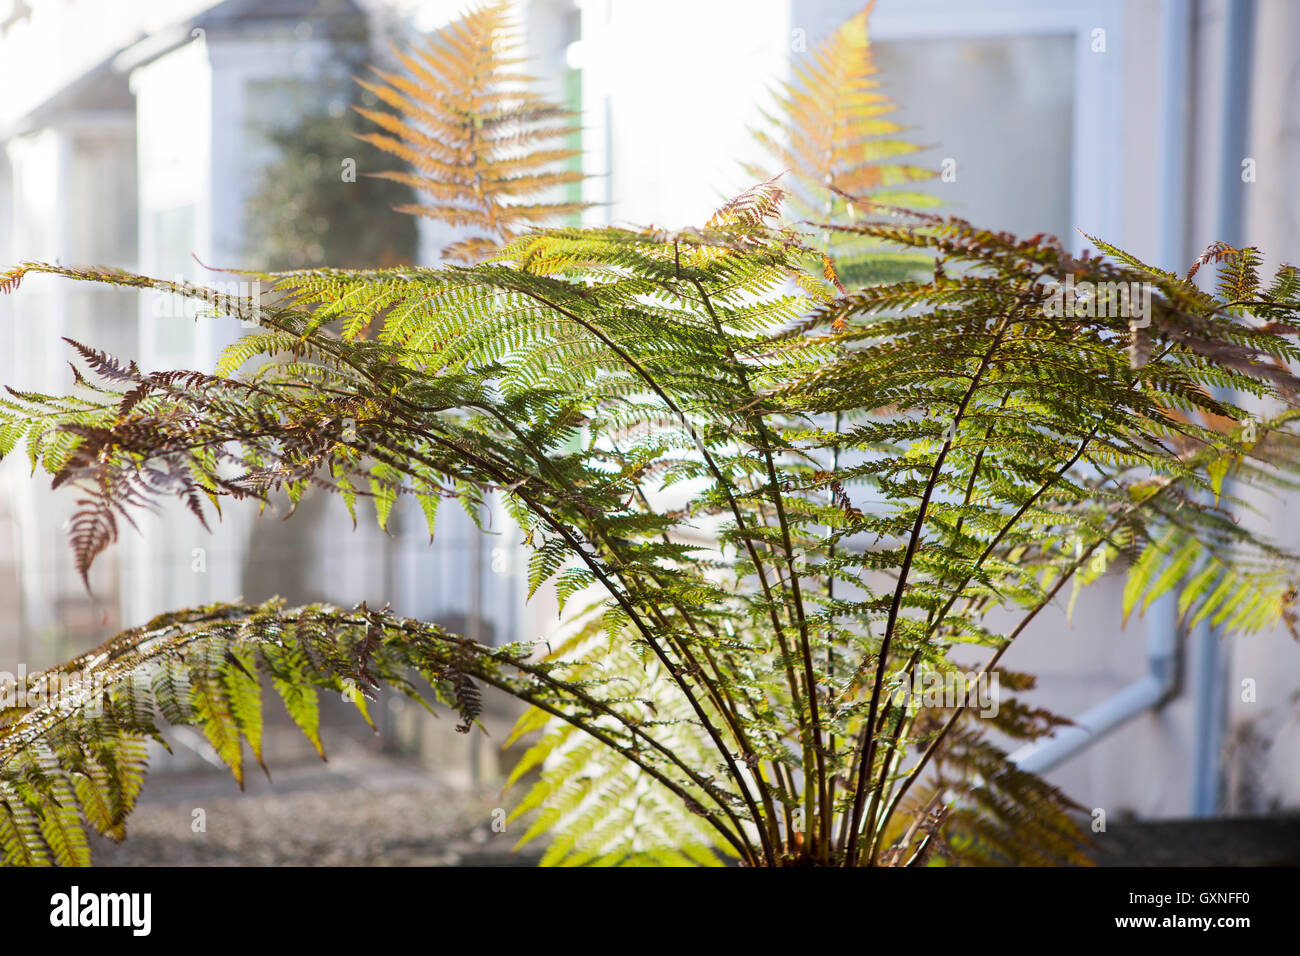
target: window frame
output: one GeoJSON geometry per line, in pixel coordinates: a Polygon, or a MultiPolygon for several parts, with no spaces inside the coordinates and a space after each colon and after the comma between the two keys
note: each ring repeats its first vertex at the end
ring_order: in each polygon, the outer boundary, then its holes
{"type": "Polygon", "coordinates": [[[1061,239],[1074,255],[1094,247],[1080,234],[1079,229],[1123,245],[1122,182],[1123,149],[1116,148],[1115,138],[1124,136],[1124,37],[1122,4],[1117,0],[969,0],[957,6],[946,0],[879,0],[870,20],[871,38],[880,42],[938,39],[979,39],[1069,35],[1073,40],[1075,54],[1069,208],[1071,231],[1061,239]],[[1104,29],[1105,53],[1093,53],[1093,31],[1104,29]],[[1097,135],[1109,126],[1117,136],[1097,135]]]}

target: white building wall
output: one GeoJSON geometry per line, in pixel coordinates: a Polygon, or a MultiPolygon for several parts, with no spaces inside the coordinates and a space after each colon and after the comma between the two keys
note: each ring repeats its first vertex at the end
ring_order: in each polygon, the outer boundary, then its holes
{"type": "Polygon", "coordinates": [[[782,75],[789,49],[790,5],[783,0],[693,2],[685,0],[638,3],[580,0],[582,41],[572,54],[571,65],[582,69],[584,143],[589,179],[584,198],[600,205],[589,211],[589,222],[679,228],[700,225],[726,200],[751,184],[739,164],[755,156],[749,130],[760,124],[760,109],[771,79],[782,75]]]}

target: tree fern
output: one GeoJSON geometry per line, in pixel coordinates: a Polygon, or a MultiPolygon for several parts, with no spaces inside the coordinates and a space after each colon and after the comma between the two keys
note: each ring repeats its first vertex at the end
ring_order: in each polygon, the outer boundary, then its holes
{"type": "MultiPolygon", "coordinates": [[[[967,706],[947,712],[899,701],[892,691],[923,672],[951,672],[953,647],[989,648],[988,671],[1039,611],[1079,576],[1096,576],[1095,555],[1135,556],[1131,606],[1184,580],[1183,608],[1243,631],[1268,627],[1291,614],[1290,558],[1206,502],[1221,461],[1243,482],[1284,486],[1294,476],[1290,410],[1264,420],[1253,445],[1172,410],[1199,409],[1239,422],[1246,412],[1207,393],[1212,384],[1285,402],[1297,382],[1280,364],[1295,358],[1295,343],[1181,279],[1164,279],[1153,295],[1151,360],[1131,366],[1125,317],[1044,316],[1044,275],[1068,273],[1098,282],[1138,281],[1134,267],[1067,255],[1053,240],[1018,241],[953,219],[894,215],[846,228],[965,263],[961,273],[785,303],[806,256],[779,221],[765,227],[735,209],[772,210],[778,188],[768,183],[703,230],[672,235],[611,229],[558,230],[521,238],[481,267],[280,275],[295,298],[261,313],[267,337],[300,337],[312,357],[261,364],[246,374],[147,373],[81,346],[99,389],[78,399],[11,395],[4,417],[10,431],[39,416],[76,440],[69,454],[33,435],[39,462],[85,494],[73,541],[86,562],[114,535],[113,516],[170,495],[204,513],[206,499],[316,486],[374,500],[381,518],[395,496],[505,495],[537,557],[535,581],[560,577],[564,594],[595,594],[573,645],[537,664],[445,637],[416,662],[467,701],[465,679],[492,682],[591,734],[654,783],[611,775],[598,779],[627,800],[603,800],[563,773],[542,780],[558,801],[547,818],[608,822],[608,847],[560,843],[553,856],[584,861],[701,859],[700,826],[747,862],[909,862],[946,829],[925,824],[941,808],[962,846],[1036,859],[1079,858],[1060,795],[1007,765],[967,706]],[[390,305],[378,339],[326,333],[320,315],[368,311],[376,294],[390,305]],[[628,827],[632,807],[644,808],[667,845],[635,846],[628,827]],[[983,623],[992,609],[1021,609],[1021,623],[1005,633],[983,623]],[[1051,805],[1058,823],[1027,829],[1024,808],[1051,805]],[[694,831],[664,814],[669,798],[697,818],[694,831]],[[391,307],[416,298],[443,303],[438,310],[404,313],[391,307]],[[482,662],[524,670],[528,686],[504,680],[482,662]],[[973,792],[953,794],[954,780],[984,780],[973,792]],[[815,424],[832,413],[848,424],[838,432],[815,424]],[[578,452],[561,450],[576,433],[586,436],[578,452]]],[[[254,662],[284,689],[404,679],[356,623],[414,633],[378,614],[264,608],[222,611],[222,637],[282,648],[270,657],[195,648],[151,684],[164,718],[198,724],[237,773],[258,721],[246,683],[254,662]]],[[[30,778],[45,709],[14,714],[13,787],[30,778]]],[[[106,676],[124,681],[164,625],[157,623],[108,645],[106,676]]],[[[40,817],[62,791],[17,790],[65,856],[79,853],[64,820],[40,817]]],[[[9,274],[10,287],[32,270],[115,284],[155,285],[142,278],[30,264],[9,274]]],[[[1295,300],[1251,286],[1229,289],[1274,315],[1291,314],[1295,300]]],[[[215,626],[207,613],[176,618],[167,641],[215,626]]],[[[612,773],[572,737],[552,753],[612,773]]],[[[310,696],[289,707],[314,740],[310,696]]],[[[110,731],[103,720],[85,723],[91,740],[110,731]]],[[[1054,723],[1028,721],[1018,733],[1048,732],[1054,723]]]]}
{"type": "MultiPolygon", "coordinates": [[[[542,775],[521,798],[553,832],[547,863],[712,863],[733,856],[746,865],[919,865],[935,862],[1083,862],[1085,845],[1066,795],[1010,764],[997,741],[1039,739],[1062,721],[1019,700],[1033,679],[1002,668],[1001,657],[1044,609],[1113,566],[1129,564],[1126,612],[1179,588],[1182,613],[1245,632],[1292,623],[1294,557],[1234,520],[1225,483],[1282,491],[1294,486],[1297,280],[1289,267],[1263,284],[1256,250],[1215,246],[1193,267],[1219,271],[1215,293],[1099,243],[1108,257],[1073,257],[1053,237],[1020,238],[846,194],[854,215],[824,224],[829,235],[941,266],[874,284],[829,281],[821,233],[784,216],[783,186],[765,180],[692,231],[566,227],[518,234],[476,266],[251,274],[280,297],[256,309],[199,287],[125,273],[28,263],[0,276],[0,290],[14,292],[29,273],[175,293],[259,322],[259,332],[229,349],[218,372],[151,371],[73,342],[84,371],[69,396],[11,392],[0,408],[5,455],[24,447],[34,463],[81,496],[71,535],[82,574],[137,509],[174,497],[204,521],[218,502],[317,488],[372,505],[381,524],[398,497],[418,497],[432,525],[444,497],[470,504],[499,493],[530,552],[530,585],[555,581],[570,629],[560,646],[491,648],[376,609],[223,605],[163,616],[36,680],[78,670],[103,683],[93,702],[48,699],[0,714],[0,844],[11,863],[85,862],[84,826],[119,837],[144,773],[138,746],[168,722],[199,726],[239,778],[257,745],[265,680],[319,750],[317,692],[348,693],[364,716],[366,693],[384,682],[418,697],[417,674],[471,726],[485,685],[531,704],[517,731],[537,734],[523,762],[542,775]],[[996,674],[1004,691],[994,712],[912,693],[940,680],[965,689],[996,674]],[[1100,291],[1135,290],[1120,309],[1100,291]],[[1267,407],[1255,417],[1227,393],[1267,407]]],[[[473,52],[468,25],[452,31],[449,56],[473,52]]]]}

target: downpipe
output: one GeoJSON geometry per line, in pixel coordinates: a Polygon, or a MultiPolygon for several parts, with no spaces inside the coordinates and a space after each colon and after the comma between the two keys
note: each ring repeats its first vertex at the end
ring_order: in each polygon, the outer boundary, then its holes
{"type": "MultiPolygon", "coordinates": [[[[1154,602],[1146,615],[1147,631],[1146,674],[1074,719],[1074,725],[1059,729],[1051,738],[1024,746],[1011,754],[1009,759],[1023,770],[1040,774],[1055,768],[1138,716],[1159,707],[1180,691],[1182,660],[1176,594],[1169,594],[1154,602]]],[[[1177,270],[1184,257],[1188,168],[1187,154],[1188,90],[1193,33],[1193,0],[1164,0],[1161,12],[1161,114],[1158,132],[1162,177],[1159,196],[1161,229],[1159,254],[1165,268],[1177,270]]]]}
{"type": "Polygon", "coordinates": [[[1180,635],[1177,618],[1177,594],[1168,594],[1153,603],[1147,614],[1147,673],[1073,720],[1073,725],[1058,729],[1051,738],[1024,746],[1011,754],[1009,759],[1021,769],[1036,774],[1042,774],[1061,764],[1136,717],[1161,706],[1179,693],[1181,672],[1180,635]]]}

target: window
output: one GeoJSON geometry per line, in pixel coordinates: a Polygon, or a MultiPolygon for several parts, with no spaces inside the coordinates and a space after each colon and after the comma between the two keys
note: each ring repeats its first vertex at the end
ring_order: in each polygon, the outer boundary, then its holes
{"type": "MultiPolygon", "coordinates": [[[[1124,245],[1120,164],[1125,104],[1123,89],[1123,5],[1112,0],[969,0],[958,9],[936,0],[879,0],[871,24],[872,40],[888,91],[900,106],[900,121],[918,128],[910,139],[937,146],[922,157],[937,166],[946,157],[956,161],[956,182],[934,184],[954,204],[951,213],[1025,235],[1055,231],[1075,253],[1088,245],[1078,229],[1124,245]],[[989,120],[997,124],[997,135],[990,135],[989,120]]],[[[834,18],[827,12],[809,10],[807,19],[827,19],[817,26],[829,28],[834,18]]]]}
{"type": "Polygon", "coordinates": [[[1073,79],[1075,70],[1073,44],[1068,36],[984,38],[934,38],[876,43],[873,51],[884,89],[899,108],[891,118],[908,128],[907,140],[932,147],[916,157],[918,164],[941,170],[941,180],[925,187],[946,203],[940,211],[1024,236],[1046,231],[1064,237],[1072,230],[1070,203],[1073,156],[1073,79]]]}

